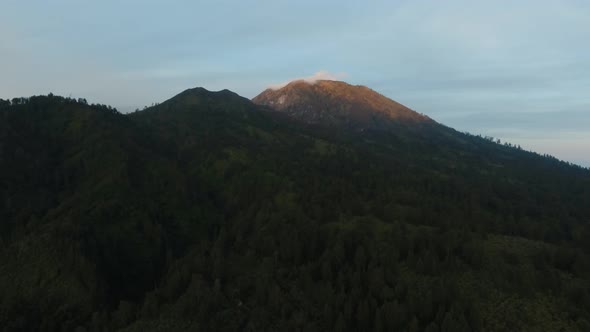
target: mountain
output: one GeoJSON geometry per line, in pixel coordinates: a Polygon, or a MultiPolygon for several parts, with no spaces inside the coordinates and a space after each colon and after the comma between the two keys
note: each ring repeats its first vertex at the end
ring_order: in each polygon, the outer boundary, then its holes
{"type": "Polygon", "coordinates": [[[359,130],[370,129],[382,129],[393,123],[406,124],[433,123],[431,119],[412,110],[364,86],[354,86],[341,81],[321,80],[310,82],[301,80],[294,81],[279,89],[268,89],[251,100],[256,104],[266,106],[278,111],[284,112],[293,117],[307,123],[351,127],[359,130]]]}
{"type": "Polygon", "coordinates": [[[293,96],[327,83],[333,87],[333,98],[317,93],[308,108],[324,114],[345,114],[331,117],[311,116],[328,122],[307,121],[298,114],[255,103],[228,90],[213,92],[200,88],[190,89],[146,110],[124,115],[107,106],[50,95],[0,101],[0,326],[7,331],[116,331],[256,331],[260,330],[419,331],[588,331],[590,322],[590,170],[477,136],[460,133],[400,106],[386,111],[366,105],[398,105],[367,89],[330,81],[312,85],[291,85],[293,96]]]}

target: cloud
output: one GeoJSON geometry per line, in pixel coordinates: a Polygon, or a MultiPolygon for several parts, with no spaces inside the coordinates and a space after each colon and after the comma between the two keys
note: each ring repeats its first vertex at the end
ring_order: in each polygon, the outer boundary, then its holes
{"type": "Polygon", "coordinates": [[[348,73],[337,73],[333,74],[325,70],[321,70],[310,76],[292,79],[288,81],[278,84],[274,84],[267,87],[274,90],[280,89],[285,86],[294,81],[303,81],[308,83],[313,84],[320,80],[340,80],[344,79],[348,77],[348,73]]]}

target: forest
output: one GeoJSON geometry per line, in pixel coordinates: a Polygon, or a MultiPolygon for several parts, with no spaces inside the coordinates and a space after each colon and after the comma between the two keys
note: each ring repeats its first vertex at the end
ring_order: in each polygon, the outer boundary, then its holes
{"type": "Polygon", "coordinates": [[[196,87],[144,110],[122,115],[113,107],[51,95],[0,101],[0,330],[7,331],[557,331],[590,331],[590,170],[492,139],[459,132],[437,123],[421,126],[398,125],[388,130],[357,132],[300,123],[249,101],[228,90],[212,92],[196,87]]]}

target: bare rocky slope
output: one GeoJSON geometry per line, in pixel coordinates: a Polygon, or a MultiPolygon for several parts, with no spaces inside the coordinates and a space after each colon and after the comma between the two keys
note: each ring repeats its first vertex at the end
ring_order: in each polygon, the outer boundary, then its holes
{"type": "Polygon", "coordinates": [[[379,129],[386,128],[393,123],[402,124],[435,123],[431,119],[364,86],[352,85],[340,81],[320,80],[312,83],[301,80],[294,81],[279,89],[267,89],[251,100],[256,104],[262,105],[287,114],[297,119],[310,124],[320,124],[334,126],[345,126],[359,130],[370,129],[379,129]]]}

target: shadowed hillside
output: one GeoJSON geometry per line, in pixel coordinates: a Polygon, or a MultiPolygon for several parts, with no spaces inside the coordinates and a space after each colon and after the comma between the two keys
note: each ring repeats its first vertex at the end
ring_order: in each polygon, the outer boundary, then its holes
{"type": "Polygon", "coordinates": [[[167,101],[140,112],[123,115],[108,107],[55,96],[40,96],[0,102],[0,294],[0,326],[7,331],[43,330],[208,331],[304,330],[309,331],[585,331],[590,329],[590,226],[590,171],[579,167],[447,128],[366,88],[321,81],[315,85],[292,83],[282,93],[266,91],[252,102],[229,91],[211,92],[201,88],[187,90],[167,101]]]}

